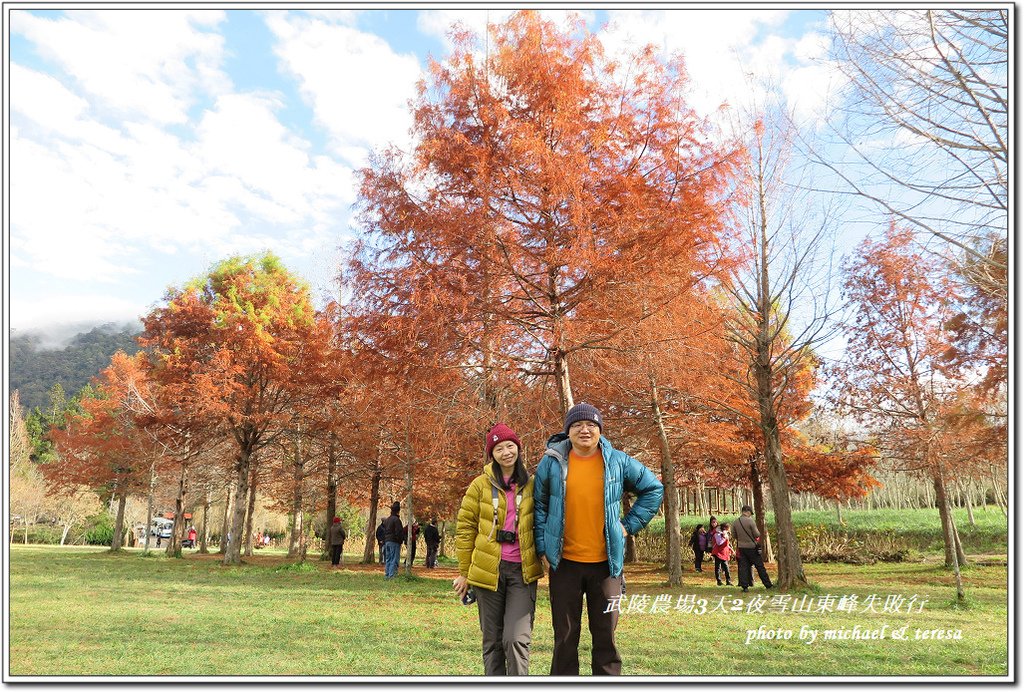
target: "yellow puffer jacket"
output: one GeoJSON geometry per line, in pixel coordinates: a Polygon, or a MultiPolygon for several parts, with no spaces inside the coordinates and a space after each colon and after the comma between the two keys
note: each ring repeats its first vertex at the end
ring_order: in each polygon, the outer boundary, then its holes
{"type": "MultiPolygon", "coordinates": [[[[487,464],[482,475],[478,476],[470,485],[463,499],[458,515],[456,535],[456,551],[461,576],[466,576],[471,585],[495,591],[498,583],[498,569],[501,558],[502,545],[496,541],[496,531],[504,526],[506,515],[506,493],[494,476],[491,464],[487,464]],[[493,505],[492,486],[498,489],[497,527],[493,505]]],[[[522,500],[519,506],[518,525],[519,544],[522,560],[524,582],[528,584],[539,580],[544,574],[536,553],[533,525],[534,511],[533,491],[534,481],[532,476],[522,492],[522,500]]]]}

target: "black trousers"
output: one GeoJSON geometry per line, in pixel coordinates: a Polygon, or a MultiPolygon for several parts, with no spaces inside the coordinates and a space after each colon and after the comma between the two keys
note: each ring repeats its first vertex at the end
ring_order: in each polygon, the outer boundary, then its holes
{"type": "Polygon", "coordinates": [[[724,572],[725,578],[727,584],[731,583],[731,578],[728,561],[722,560],[718,557],[714,557],[715,565],[715,572],[716,580],[719,585],[722,583],[721,578],[721,572],[724,572]]]}
{"type": "Polygon", "coordinates": [[[379,562],[383,565],[384,559],[384,541],[378,541],[379,562]]]}
{"type": "Polygon", "coordinates": [[[694,563],[695,571],[702,571],[702,566],[704,558],[704,551],[698,548],[693,549],[694,557],[694,563]]]}
{"type": "Polygon", "coordinates": [[[428,568],[432,568],[436,567],[437,556],[438,554],[439,544],[427,544],[426,565],[428,568]]]}
{"type": "Polygon", "coordinates": [[[616,649],[614,636],[618,618],[618,610],[606,611],[610,600],[621,595],[623,589],[622,576],[611,577],[608,562],[584,563],[563,559],[558,564],[558,568],[550,570],[549,585],[554,637],[554,647],[550,675],[579,675],[579,642],[581,633],[582,605],[585,594],[587,605],[588,624],[592,640],[591,669],[593,675],[621,675],[621,657],[616,649]]]}
{"type": "Polygon", "coordinates": [[[770,577],[764,565],[762,556],[760,552],[757,548],[739,548],[737,553],[738,571],[738,578],[740,587],[753,587],[752,567],[756,568],[761,581],[765,588],[772,588],[772,583],[770,577]]]}
{"type": "Polygon", "coordinates": [[[335,544],[331,546],[331,557],[332,565],[337,566],[339,564],[343,549],[343,544],[335,544]]]}

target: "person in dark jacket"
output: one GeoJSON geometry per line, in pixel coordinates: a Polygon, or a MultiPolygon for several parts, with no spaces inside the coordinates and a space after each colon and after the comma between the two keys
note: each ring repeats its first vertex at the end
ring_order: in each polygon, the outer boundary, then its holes
{"type": "Polygon", "coordinates": [[[705,553],[707,550],[707,534],[704,525],[697,525],[692,532],[690,538],[689,542],[694,554],[694,564],[696,572],[702,572],[702,566],[705,553]]]}
{"type": "Polygon", "coordinates": [[[343,555],[343,548],[347,535],[345,530],[341,522],[341,518],[336,516],[329,531],[329,541],[331,552],[331,558],[332,566],[338,567],[343,555]]]}
{"type": "Polygon", "coordinates": [[[426,568],[435,568],[437,563],[437,557],[441,539],[436,523],[436,519],[431,519],[430,523],[424,528],[423,533],[427,549],[426,564],[426,568]]]}
{"type": "Polygon", "coordinates": [[[592,643],[591,668],[593,675],[620,675],[621,659],[614,641],[619,612],[607,605],[623,594],[623,565],[625,538],[645,528],[660,507],[664,492],[662,482],[639,461],[614,448],[602,434],[603,426],[599,410],[582,402],[567,412],[562,433],[551,436],[536,473],[534,524],[536,554],[550,567],[549,586],[554,636],[551,675],[578,675],[582,606],[585,595],[592,643]],[[638,495],[628,514],[620,518],[624,490],[638,495]]]}
{"type": "Polygon", "coordinates": [[[766,589],[771,589],[773,585],[763,562],[760,540],[761,536],[755,522],[752,517],[753,509],[748,505],[744,505],[741,509],[741,516],[734,522],[733,533],[736,539],[738,571],[738,582],[745,593],[753,584],[752,567],[756,568],[761,581],[766,589]]]}
{"type": "Polygon", "coordinates": [[[384,547],[385,535],[384,524],[386,519],[382,518],[380,524],[377,528],[375,534],[378,546],[379,558],[379,562],[383,565],[384,559],[384,547]]]}
{"type": "Polygon", "coordinates": [[[383,522],[384,532],[385,578],[389,579],[397,575],[402,537],[405,530],[399,517],[400,503],[396,501],[391,505],[391,515],[383,522]]]}

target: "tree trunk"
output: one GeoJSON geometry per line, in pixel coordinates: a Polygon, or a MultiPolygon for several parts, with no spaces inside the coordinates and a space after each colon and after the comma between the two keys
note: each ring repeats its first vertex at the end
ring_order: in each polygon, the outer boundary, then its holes
{"type": "Polygon", "coordinates": [[[303,516],[301,510],[296,513],[293,509],[292,514],[293,519],[292,524],[292,530],[289,539],[288,557],[297,557],[302,558],[303,539],[302,539],[304,527],[303,516]]]}
{"type": "Polygon", "coordinates": [[[223,562],[224,565],[239,565],[241,561],[241,550],[246,509],[246,500],[248,493],[249,480],[252,457],[252,450],[247,447],[241,447],[237,457],[235,467],[234,507],[231,516],[229,531],[230,538],[227,542],[227,546],[223,562]]]}
{"type": "Polygon", "coordinates": [[[561,414],[563,418],[567,414],[568,410],[574,406],[574,401],[571,386],[567,359],[567,355],[559,349],[555,354],[554,369],[561,409],[561,414]]]}
{"type": "Polygon", "coordinates": [[[210,534],[209,527],[209,513],[212,501],[212,492],[207,484],[204,498],[203,513],[202,528],[200,532],[200,539],[199,554],[208,554],[208,543],[210,534]]]}
{"type": "Polygon", "coordinates": [[[412,546],[414,542],[414,536],[413,525],[415,518],[413,504],[413,459],[408,453],[409,445],[410,441],[407,436],[406,452],[407,456],[405,470],[406,511],[407,517],[406,561],[405,570],[406,576],[412,576],[412,546]]]}
{"type": "Polygon", "coordinates": [[[932,478],[943,532],[945,553],[945,566],[958,572],[960,564],[966,564],[966,559],[958,542],[957,532],[943,477],[939,469],[934,469],[932,478]]]}
{"type": "Polygon", "coordinates": [[[304,463],[299,444],[296,440],[293,440],[292,489],[292,495],[291,512],[295,520],[293,524],[289,545],[288,557],[293,557],[300,555],[302,546],[302,534],[305,527],[302,519],[304,463]]]}
{"type": "Polygon", "coordinates": [[[949,504],[941,469],[935,469],[933,473],[933,481],[942,524],[944,541],[946,550],[946,568],[952,568],[955,576],[957,596],[957,601],[963,601],[965,597],[960,571],[962,552],[958,544],[952,513],[949,504]]]}
{"type": "Polygon", "coordinates": [[[60,544],[61,546],[65,546],[66,538],[73,524],[69,522],[63,526],[62,534],[60,544]]]}
{"type": "Polygon", "coordinates": [[[766,512],[764,498],[764,489],[757,463],[759,456],[755,454],[750,457],[750,468],[752,503],[752,507],[754,511],[755,522],[761,535],[763,561],[768,562],[774,562],[775,558],[773,551],[773,545],[766,524],[766,512]]]}
{"type": "Polygon", "coordinates": [[[150,484],[147,502],[147,513],[143,551],[144,555],[150,551],[152,519],[154,514],[155,490],[157,480],[156,471],[156,463],[155,456],[151,463],[150,474],[150,484]]]}
{"type": "Polygon", "coordinates": [[[703,480],[698,480],[695,489],[695,505],[696,513],[703,518],[708,517],[710,513],[705,498],[705,485],[703,480]]]}
{"type": "Polygon", "coordinates": [[[375,559],[377,512],[379,501],[379,495],[381,476],[381,472],[378,464],[371,478],[370,508],[364,547],[363,564],[375,564],[375,559]]]}
{"type": "Polygon", "coordinates": [[[661,453],[662,481],[664,486],[665,512],[666,561],[668,575],[668,586],[680,586],[682,582],[681,551],[678,498],[675,480],[675,473],[671,450],[664,424],[664,419],[660,406],[656,381],[651,376],[650,381],[652,398],[651,403],[654,420],[658,431],[661,453]]]}
{"type": "MultiPolygon", "coordinates": [[[[325,532],[330,530],[333,523],[333,519],[337,516],[337,478],[336,437],[334,433],[331,433],[328,444],[327,453],[327,484],[326,528],[325,532]]],[[[325,540],[325,556],[329,556],[330,548],[329,542],[325,540]]]]}
{"type": "Polygon", "coordinates": [[[326,505],[325,539],[321,559],[326,560],[330,559],[331,546],[327,538],[334,519],[337,515],[337,481],[336,472],[337,462],[335,450],[335,437],[332,432],[328,442],[327,453],[326,505]]]}
{"type": "Polygon", "coordinates": [[[990,464],[990,471],[993,487],[993,493],[995,501],[1002,511],[1004,516],[1008,517],[1008,509],[1000,489],[994,464],[990,464]]]}
{"type": "Polygon", "coordinates": [[[254,512],[256,500],[258,479],[257,476],[257,464],[253,462],[252,466],[249,491],[245,517],[244,554],[247,558],[253,556],[253,533],[252,529],[254,520],[254,512]]]}
{"type": "Polygon", "coordinates": [[[976,522],[974,514],[973,501],[973,497],[968,484],[966,483],[962,483],[960,488],[962,497],[963,497],[967,512],[969,525],[972,527],[976,527],[976,522]]]}
{"type": "Polygon", "coordinates": [[[300,536],[299,555],[300,562],[305,562],[308,556],[308,549],[312,532],[313,522],[311,513],[299,513],[302,518],[302,522],[304,529],[300,536]]]}
{"type": "Polygon", "coordinates": [[[839,499],[835,500],[835,504],[837,512],[837,519],[840,526],[845,526],[845,522],[842,513],[842,505],[839,499]]]}
{"type": "MultiPolygon", "coordinates": [[[[783,457],[774,411],[762,410],[762,431],[765,437],[766,449],[766,459],[770,488],[773,500],[776,529],[779,542],[778,547],[778,577],[780,589],[787,590],[795,586],[807,586],[807,581],[803,571],[798,542],[792,520],[789,498],[788,482],[783,464],[783,457]]],[[[764,402],[761,409],[766,407],[764,402]]]]}
{"type": "Polygon", "coordinates": [[[438,557],[446,557],[445,547],[446,539],[446,522],[442,520],[439,524],[439,529],[440,539],[438,557]]]}
{"type": "Polygon", "coordinates": [[[230,530],[231,518],[233,514],[234,501],[233,484],[229,482],[226,489],[225,507],[220,536],[218,553],[227,555],[227,538],[230,530]]]}
{"type": "Polygon", "coordinates": [[[118,503],[112,540],[111,551],[119,551],[122,547],[122,541],[124,530],[124,516],[127,497],[127,492],[121,492],[118,498],[118,503]]]}
{"type": "Polygon", "coordinates": [[[166,556],[180,558],[182,554],[182,550],[181,545],[185,528],[184,511],[184,506],[185,492],[187,477],[187,465],[183,461],[175,503],[175,516],[174,523],[172,527],[172,534],[167,546],[166,551],[166,556]]]}

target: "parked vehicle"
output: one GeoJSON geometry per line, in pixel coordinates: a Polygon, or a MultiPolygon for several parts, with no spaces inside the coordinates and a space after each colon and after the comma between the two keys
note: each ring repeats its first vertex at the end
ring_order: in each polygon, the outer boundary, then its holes
{"type": "Polygon", "coordinates": [[[154,517],[151,524],[151,535],[162,539],[166,539],[172,537],[174,522],[173,520],[160,517],[154,517]]]}

